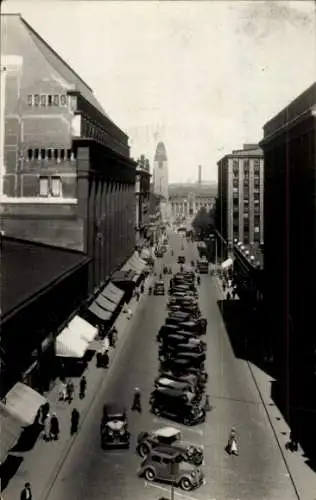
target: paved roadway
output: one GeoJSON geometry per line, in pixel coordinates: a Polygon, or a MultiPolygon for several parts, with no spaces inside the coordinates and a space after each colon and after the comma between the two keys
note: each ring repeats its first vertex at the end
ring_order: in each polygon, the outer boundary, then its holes
{"type": "MultiPolygon", "coordinates": [[[[201,275],[201,307],[208,320],[208,330],[207,334],[208,348],[207,368],[209,375],[208,389],[214,409],[209,413],[207,422],[193,428],[180,427],[185,438],[204,445],[206,484],[189,494],[176,490],[175,499],[222,500],[292,500],[296,498],[278,447],[245,362],[235,358],[223,325],[217,304],[218,292],[214,279],[210,276],[201,275]],[[240,455],[236,457],[228,456],[224,450],[229,430],[234,424],[240,437],[240,455]]],[[[139,386],[142,392],[144,404],[152,388],[152,383],[158,369],[158,357],[155,336],[166,315],[165,308],[167,297],[152,297],[147,298],[148,305],[131,333],[121,353],[111,368],[111,380],[104,388],[95,404],[91,407],[90,412],[48,495],[45,500],[104,500],[156,500],[162,496],[169,497],[170,486],[147,484],[135,474],[140,461],[135,452],[135,437],[139,431],[158,428],[168,422],[150,414],[145,407],[141,416],[130,411],[130,428],[134,437],[130,451],[102,451],[100,447],[99,429],[102,406],[105,401],[118,400],[130,408],[134,387],[139,386]]],[[[163,259],[168,264],[173,263],[173,271],[179,267],[174,261],[180,250],[180,236],[172,234],[170,240],[176,256],[171,257],[170,252],[163,259]]],[[[185,242],[185,251],[188,261],[195,257],[194,244],[185,242]]]]}

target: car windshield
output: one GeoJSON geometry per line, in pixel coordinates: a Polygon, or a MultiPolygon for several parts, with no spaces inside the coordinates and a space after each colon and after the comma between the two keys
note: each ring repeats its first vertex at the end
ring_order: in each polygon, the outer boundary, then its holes
{"type": "Polygon", "coordinates": [[[125,418],[123,414],[109,414],[111,415],[107,415],[106,417],[108,421],[115,421],[120,420],[118,421],[125,420],[125,418]]]}

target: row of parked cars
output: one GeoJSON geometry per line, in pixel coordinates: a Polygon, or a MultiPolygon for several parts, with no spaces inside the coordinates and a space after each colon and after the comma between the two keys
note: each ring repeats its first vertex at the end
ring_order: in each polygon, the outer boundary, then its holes
{"type": "MultiPolygon", "coordinates": [[[[204,421],[206,416],[205,405],[205,387],[207,380],[207,374],[205,370],[206,343],[201,339],[206,332],[206,319],[202,317],[198,303],[198,294],[193,270],[174,274],[170,281],[167,319],[157,335],[159,361],[160,361],[159,373],[154,381],[154,387],[149,400],[151,411],[156,415],[165,417],[182,423],[186,425],[193,425],[204,421]]],[[[137,442],[137,452],[143,459],[138,473],[148,481],[161,480],[172,483],[186,491],[192,490],[202,484],[204,480],[204,474],[200,468],[204,461],[203,447],[184,441],[179,428],[167,426],[151,432],[143,432],[139,434],[137,442]]]]}

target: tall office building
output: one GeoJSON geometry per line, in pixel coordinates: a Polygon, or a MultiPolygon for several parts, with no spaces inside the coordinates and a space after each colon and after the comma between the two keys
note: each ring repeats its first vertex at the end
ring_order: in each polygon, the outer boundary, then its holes
{"type": "Polygon", "coordinates": [[[266,317],[269,322],[266,329],[275,343],[275,364],[278,371],[279,395],[284,395],[283,408],[293,424],[293,417],[299,426],[300,438],[304,430],[309,446],[316,446],[316,344],[315,325],[316,269],[315,263],[316,247],[316,166],[315,162],[316,154],[315,138],[316,130],[316,82],[264,125],[264,138],[260,144],[264,150],[265,174],[265,287],[264,294],[267,311],[266,317]]]}
{"type": "Polygon", "coordinates": [[[257,144],[245,144],[241,150],[235,150],[230,154],[224,156],[218,163],[218,229],[221,234],[228,244],[232,244],[235,238],[244,243],[255,244],[263,244],[263,202],[264,182],[263,175],[264,169],[263,152],[257,144]]]}
{"type": "Polygon", "coordinates": [[[160,195],[164,197],[167,202],[168,200],[168,164],[166,150],[165,146],[163,142],[159,142],[157,146],[154,158],[153,179],[154,193],[160,195]]]}

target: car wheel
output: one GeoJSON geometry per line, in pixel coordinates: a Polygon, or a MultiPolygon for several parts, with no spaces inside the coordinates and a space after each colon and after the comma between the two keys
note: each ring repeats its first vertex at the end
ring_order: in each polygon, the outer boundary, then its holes
{"type": "Polygon", "coordinates": [[[147,443],[143,443],[141,444],[140,444],[138,449],[139,453],[139,454],[142,458],[146,457],[149,453],[150,452],[150,448],[147,443]]]}
{"type": "Polygon", "coordinates": [[[200,456],[194,456],[192,462],[195,466],[198,466],[202,465],[203,461],[203,458],[200,456]]]}
{"type": "Polygon", "coordinates": [[[144,472],[144,476],[146,480],[151,482],[154,481],[156,475],[155,474],[154,470],[150,468],[147,468],[144,472]]]}
{"type": "Polygon", "coordinates": [[[185,491],[189,491],[192,490],[192,484],[190,480],[186,477],[185,477],[181,479],[180,484],[181,489],[185,491]]]}

